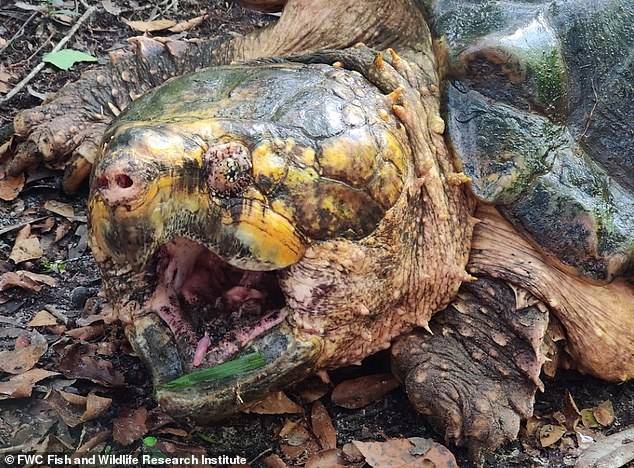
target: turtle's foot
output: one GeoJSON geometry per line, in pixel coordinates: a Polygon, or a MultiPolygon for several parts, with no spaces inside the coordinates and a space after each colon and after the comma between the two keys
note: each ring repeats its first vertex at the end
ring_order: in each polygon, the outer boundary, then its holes
{"type": "Polygon", "coordinates": [[[523,290],[517,289],[501,281],[490,279],[481,279],[471,284],[463,284],[456,300],[445,310],[437,314],[429,324],[434,335],[424,332],[415,332],[402,337],[392,348],[394,371],[404,383],[410,400],[418,411],[430,417],[432,422],[448,442],[468,446],[473,458],[479,458],[482,450],[493,449],[517,437],[521,419],[531,417],[536,389],[542,387],[539,375],[544,359],[541,348],[548,323],[548,313],[541,303],[523,290]]]}

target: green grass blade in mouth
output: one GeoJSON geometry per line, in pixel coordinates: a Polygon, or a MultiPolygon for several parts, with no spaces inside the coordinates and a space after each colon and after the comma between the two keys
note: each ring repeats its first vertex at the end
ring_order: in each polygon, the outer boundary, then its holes
{"type": "Polygon", "coordinates": [[[261,354],[256,352],[245,355],[233,360],[225,362],[216,366],[186,374],[160,386],[163,389],[174,389],[185,388],[201,382],[218,380],[233,376],[241,373],[259,369],[267,363],[261,354]]]}

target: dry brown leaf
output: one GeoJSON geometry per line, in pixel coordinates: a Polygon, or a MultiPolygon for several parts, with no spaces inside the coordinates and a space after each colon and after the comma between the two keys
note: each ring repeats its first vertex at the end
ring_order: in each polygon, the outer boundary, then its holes
{"type": "Polygon", "coordinates": [[[320,401],[315,401],[312,407],[311,414],[311,419],[312,429],[320,444],[322,449],[327,450],[336,448],[337,435],[331,419],[325,407],[320,401]]]}
{"type": "Polygon", "coordinates": [[[31,345],[31,337],[28,335],[21,335],[17,337],[16,338],[14,345],[14,349],[18,350],[19,349],[25,348],[31,345]]]}
{"type": "Polygon", "coordinates": [[[178,33],[190,30],[200,25],[204,20],[208,18],[208,14],[203,14],[203,15],[196,17],[190,19],[176,24],[173,26],[168,28],[170,32],[178,33]]]}
{"type": "Polygon", "coordinates": [[[542,447],[547,447],[552,445],[560,440],[566,432],[566,428],[562,426],[558,425],[547,424],[542,427],[539,432],[539,440],[542,447]]]}
{"type": "Polygon", "coordinates": [[[594,409],[593,414],[597,422],[601,425],[605,427],[609,426],[613,423],[615,418],[614,413],[614,409],[611,400],[606,400],[601,403],[598,407],[594,409]]]}
{"type": "Polygon", "coordinates": [[[66,376],[70,378],[74,378],[87,379],[99,384],[110,387],[118,387],[124,385],[124,378],[122,374],[115,369],[110,361],[105,360],[95,357],[96,346],[85,346],[81,344],[73,344],[65,348],[58,367],[61,372],[66,376]]]}
{"type": "Polygon", "coordinates": [[[184,443],[162,439],[158,439],[157,444],[153,447],[159,452],[168,455],[168,458],[173,457],[179,458],[195,456],[199,459],[204,455],[207,455],[207,451],[205,448],[198,445],[194,445],[191,441],[184,443]]]}
{"type": "MultiPolygon", "coordinates": [[[[7,93],[13,86],[9,83],[13,76],[8,73],[0,65],[0,93],[7,93]]],[[[0,38],[0,47],[3,46],[2,42],[6,42],[4,39],[0,38]]]]}
{"type": "Polygon", "coordinates": [[[61,22],[66,24],[67,25],[71,25],[69,24],[73,23],[73,19],[71,16],[64,14],[58,13],[53,15],[55,18],[61,22]]]}
{"type": "Polygon", "coordinates": [[[558,423],[565,426],[567,420],[566,417],[563,412],[559,411],[557,411],[552,414],[552,418],[558,423]]]}
{"type": "Polygon", "coordinates": [[[119,416],[113,420],[113,439],[124,446],[130,445],[132,443],[145,435],[148,430],[146,425],[148,412],[144,406],[139,408],[133,409],[128,408],[121,411],[119,416]]]}
{"type": "Polygon", "coordinates": [[[437,443],[432,443],[432,447],[426,451],[425,455],[415,455],[411,452],[417,447],[409,439],[391,439],[384,442],[367,442],[353,441],[353,443],[362,454],[369,465],[376,468],[392,467],[411,468],[429,466],[435,466],[435,468],[458,468],[455,458],[447,448],[437,443]]]}
{"type": "Polygon", "coordinates": [[[54,200],[49,200],[44,203],[44,208],[51,212],[59,215],[68,219],[73,220],[75,217],[74,208],[69,204],[54,200]]]}
{"type": "Polygon", "coordinates": [[[80,424],[102,416],[110,407],[112,400],[109,398],[101,397],[91,393],[87,396],[56,390],[49,397],[47,401],[58,413],[67,425],[74,427],[80,424]]]}
{"type": "Polygon", "coordinates": [[[51,217],[47,217],[40,223],[35,223],[31,225],[33,229],[40,229],[41,232],[44,233],[48,232],[54,227],[55,223],[55,218],[51,217]]]}
{"type": "Polygon", "coordinates": [[[51,326],[55,326],[59,323],[56,318],[46,310],[40,310],[27,324],[28,327],[38,327],[51,326]]]}
{"type": "Polygon", "coordinates": [[[165,30],[170,28],[176,25],[176,21],[163,19],[150,21],[131,21],[124,19],[122,20],[133,29],[137,31],[144,32],[151,32],[165,30]]]}
{"type": "Polygon", "coordinates": [[[72,227],[72,224],[67,221],[60,223],[55,230],[55,233],[54,242],[57,242],[67,235],[70,231],[72,227]]]}
{"type": "Polygon", "coordinates": [[[423,466],[428,466],[431,468],[459,468],[456,460],[453,454],[444,446],[437,443],[433,443],[432,447],[422,456],[423,460],[423,466]]]}
{"type": "Polygon", "coordinates": [[[0,394],[6,395],[10,398],[22,398],[30,396],[34,385],[38,382],[54,375],[59,375],[59,373],[39,368],[33,368],[21,374],[13,376],[9,381],[4,382],[0,382],[0,394]]]}
{"type": "MultiPolygon", "coordinates": [[[[284,455],[285,459],[294,464],[300,463],[300,460],[306,458],[307,450],[306,446],[303,445],[299,446],[292,446],[288,444],[280,444],[280,450],[284,455]]],[[[319,448],[318,444],[315,443],[315,450],[312,452],[316,452],[319,448]]]]}
{"type": "Polygon", "coordinates": [[[283,414],[302,413],[303,411],[302,407],[288,398],[288,397],[283,391],[279,391],[270,394],[262,401],[244,411],[246,412],[260,414],[283,414]]]}
{"type": "Polygon", "coordinates": [[[15,199],[19,194],[23,188],[25,183],[25,178],[24,174],[21,174],[17,176],[8,176],[6,175],[2,178],[0,178],[0,199],[7,201],[11,201],[15,199]]]}
{"type": "Polygon", "coordinates": [[[172,417],[161,410],[160,407],[156,407],[148,411],[147,425],[149,432],[153,432],[160,428],[170,424],[174,424],[176,422],[172,417]]]}
{"type": "Polygon", "coordinates": [[[304,443],[311,438],[309,431],[304,427],[302,423],[295,421],[287,420],[282,428],[279,433],[279,436],[288,442],[291,446],[298,446],[304,443]]]}
{"type": "Polygon", "coordinates": [[[589,429],[591,428],[595,428],[599,427],[599,424],[595,418],[593,408],[587,408],[581,410],[581,420],[584,427],[589,429]]]}
{"type": "Polygon", "coordinates": [[[109,430],[105,430],[99,432],[90,438],[83,444],[77,448],[77,449],[71,457],[71,458],[75,458],[77,456],[88,452],[100,444],[110,439],[113,433],[109,430]]]}
{"type": "Polygon", "coordinates": [[[66,331],[66,335],[70,336],[78,340],[88,341],[101,336],[105,333],[105,329],[103,324],[96,324],[77,328],[66,331]]]}
{"type": "Polygon", "coordinates": [[[83,407],[86,405],[87,397],[73,393],[63,391],[59,389],[59,393],[62,398],[68,402],[74,405],[83,407]]]}
{"type": "Polygon", "coordinates": [[[75,401],[85,402],[85,398],[75,394],[75,398],[68,395],[74,395],[58,390],[53,390],[47,397],[46,401],[58,414],[67,426],[71,427],[75,427],[82,423],[81,416],[84,411],[84,406],[82,403],[78,404],[72,403],[75,401]]]}
{"type": "Polygon", "coordinates": [[[276,454],[270,454],[262,460],[265,465],[269,468],[287,468],[287,466],[285,462],[276,454]]]}
{"type": "Polygon", "coordinates": [[[574,430],[577,423],[581,416],[577,405],[569,391],[566,391],[564,399],[564,404],[563,413],[566,419],[565,425],[568,430],[574,430]]]}
{"type": "Polygon", "coordinates": [[[19,270],[15,272],[8,272],[0,275],[0,291],[8,289],[12,287],[19,287],[33,292],[37,292],[41,290],[43,284],[45,284],[53,287],[57,285],[57,281],[53,278],[47,275],[37,274],[23,270],[19,270]]]}
{"type": "Polygon", "coordinates": [[[303,381],[297,386],[296,390],[299,397],[304,404],[312,403],[327,394],[331,387],[316,377],[314,376],[303,381]]]}
{"type": "Polygon", "coordinates": [[[342,455],[341,450],[333,449],[326,449],[328,450],[323,450],[312,455],[306,463],[304,468],[343,468],[347,466],[346,461],[342,455]]]}
{"type": "Polygon", "coordinates": [[[84,422],[92,420],[97,418],[103,415],[110,407],[113,399],[98,396],[91,392],[86,399],[86,408],[84,413],[82,414],[81,419],[84,422]]]}
{"type": "Polygon", "coordinates": [[[526,432],[529,437],[531,437],[535,435],[543,423],[542,422],[538,417],[532,416],[526,422],[526,432]]]}
{"type": "Polygon", "coordinates": [[[17,264],[18,263],[30,260],[41,258],[43,253],[39,240],[36,236],[31,234],[31,227],[27,223],[18,233],[13,247],[9,257],[13,261],[17,264]]]}
{"type": "Polygon", "coordinates": [[[45,338],[37,332],[33,332],[30,336],[30,344],[26,346],[18,348],[12,351],[4,351],[0,352],[0,370],[12,374],[20,374],[25,372],[34,367],[44,353],[46,352],[48,345],[45,338]]]}
{"type": "Polygon", "coordinates": [[[20,275],[33,281],[53,287],[57,286],[57,280],[49,275],[32,273],[33,272],[22,270],[15,271],[20,275]]]}
{"type": "Polygon", "coordinates": [[[343,454],[347,461],[351,463],[359,463],[364,461],[364,458],[362,454],[358,449],[353,443],[346,443],[342,449],[343,454]]]}
{"type": "Polygon", "coordinates": [[[392,374],[375,374],[344,381],[339,384],[334,388],[331,398],[336,405],[349,409],[357,409],[366,406],[370,403],[383,398],[386,394],[399,387],[399,383],[392,374]]]}
{"type": "Polygon", "coordinates": [[[157,434],[166,434],[173,435],[179,437],[187,437],[189,434],[189,432],[183,429],[170,427],[163,427],[165,428],[161,428],[156,431],[157,434]]]}

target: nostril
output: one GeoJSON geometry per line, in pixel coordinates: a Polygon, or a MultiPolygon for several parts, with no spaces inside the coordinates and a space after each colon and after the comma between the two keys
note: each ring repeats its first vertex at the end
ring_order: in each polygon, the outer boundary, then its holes
{"type": "Polygon", "coordinates": [[[128,175],[122,174],[117,174],[115,177],[115,181],[117,185],[121,188],[128,188],[132,186],[133,185],[133,181],[128,175]]]}
{"type": "Polygon", "coordinates": [[[107,189],[109,185],[109,183],[108,179],[105,175],[98,178],[97,183],[99,189],[107,189]]]}

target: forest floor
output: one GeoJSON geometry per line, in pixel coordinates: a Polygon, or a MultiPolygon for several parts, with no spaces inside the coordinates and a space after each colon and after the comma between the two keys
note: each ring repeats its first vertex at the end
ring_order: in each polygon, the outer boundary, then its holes
{"type": "MultiPolygon", "coordinates": [[[[86,187],[71,197],[60,190],[61,174],[43,168],[30,172],[19,194],[13,195],[0,178],[0,218],[0,467],[3,454],[31,451],[73,453],[227,454],[244,456],[252,466],[304,466],[363,466],[364,460],[373,466],[390,466],[375,455],[379,448],[388,456],[405,457],[424,438],[443,444],[442,437],[410,406],[402,389],[391,381],[387,356],[380,354],[368,359],[360,366],[333,371],[330,386],[312,378],[263,403],[256,414],[240,414],[221,424],[197,428],[173,420],[155,406],[148,373],[130,348],[118,323],[109,323],[100,292],[100,277],[86,243],[86,187]],[[362,408],[350,409],[350,398],[331,398],[332,388],[345,381],[356,398],[361,395],[370,402],[362,408]],[[374,446],[370,443],[407,440],[404,444],[374,446]],[[369,442],[366,447],[351,441],[369,442]]],[[[534,417],[522,426],[520,439],[487,456],[483,466],[572,466],[581,452],[595,441],[634,425],[634,383],[612,385],[573,372],[563,372],[554,381],[547,380],[545,392],[537,395],[534,417]],[[573,399],[580,412],[570,408],[573,399]]],[[[105,64],[108,52],[125,46],[128,38],[142,33],[123,21],[173,20],[179,22],[201,17],[192,28],[177,35],[185,38],[226,36],[246,33],[276,20],[273,16],[248,12],[226,1],[165,0],[154,3],[129,0],[103,0],[66,46],[92,55],[105,64]]],[[[0,0],[0,98],[14,87],[69,30],[86,6],[73,0],[19,1],[0,0]]],[[[10,122],[19,110],[37,106],[44,96],[72,80],[93,63],[78,63],[67,72],[48,65],[8,103],[0,106],[0,127],[10,122]]],[[[472,466],[463,450],[449,446],[461,467],[472,466]]],[[[164,29],[152,32],[154,36],[176,35],[164,29]]]]}

